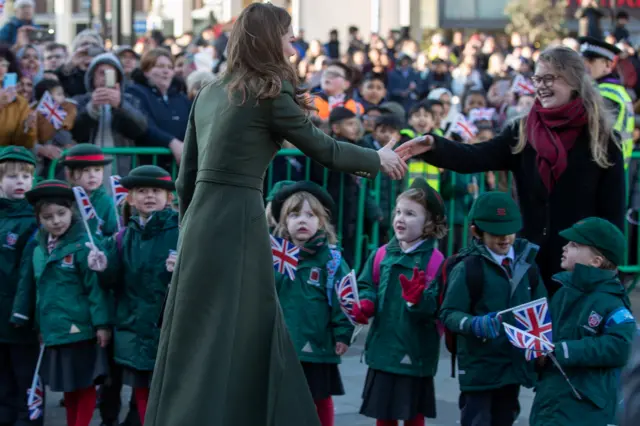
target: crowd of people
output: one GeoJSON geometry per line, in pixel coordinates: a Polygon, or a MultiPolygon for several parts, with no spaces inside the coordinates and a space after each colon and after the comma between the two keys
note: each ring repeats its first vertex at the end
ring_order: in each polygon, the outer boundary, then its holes
{"type": "MultiPolygon", "coordinates": [[[[348,46],[341,45],[338,30],[331,30],[327,40],[306,40],[302,30],[293,37],[288,23],[277,37],[269,36],[283,21],[262,28],[262,43],[282,39],[288,72],[306,91],[299,97],[283,84],[280,97],[253,110],[251,120],[266,111],[278,147],[297,147],[318,162],[304,162],[300,156],[277,156],[267,177],[224,173],[238,166],[195,147],[203,133],[218,141],[246,137],[247,145],[225,147],[238,163],[258,167],[258,153],[269,159],[275,144],[254,145],[266,134],[257,124],[240,130],[249,114],[240,108],[239,121],[216,96],[228,95],[213,81],[256,89],[247,82],[266,63],[277,60],[263,52],[243,53],[232,23],[173,38],[155,30],[132,46],[112,46],[93,30],[80,31],[70,46],[33,41],[33,1],[16,0],[16,15],[0,31],[0,251],[2,280],[0,342],[0,425],[43,425],[43,415],[32,417],[26,398],[39,357],[38,337],[46,349],[39,373],[48,389],[63,392],[68,426],[88,426],[97,404],[103,426],[118,425],[122,384],[133,387],[126,426],[144,424],[155,370],[164,377],[154,383],[176,405],[151,403],[149,425],[158,426],[186,416],[194,420],[209,407],[194,408],[185,387],[198,365],[185,366],[181,374],[166,373],[177,342],[159,342],[163,311],[171,330],[185,323],[174,303],[196,300],[176,292],[211,272],[212,265],[241,261],[259,253],[230,248],[217,260],[196,261],[203,247],[181,247],[181,261],[177,256],[179,231],[201,236],[213,228],[231,248],[261,233],[263,212],[238,188],[263,191],[269,234],[300,249],[295,275],[275,273],[275,288],[290,337],[274,336],[286,351],[292,342],[318,415],[305,424],[333,425],[333,396],[345,394],[337,366],[352,342],[355,326],[370,324],[365,355],[369,370],[363,385],[362,414],[375,419],[378,426],[419,425],[436,416],[434,379],[443,329],[452,331],[459,365],[461,425],[512,425],[520,414],[519,387],[537,385],[531,425],[614,423],[619,410],[619,372],[626,364],[637,326],[616,267],[635,263],[637,241],[623,237],[627,226],[633,239],[640,209],[640,169],[631,152],[640,148],[640,101],[640,62],[625,27],[629,16],[620,12],[610,34],[594,32],[541,47],[519,34],[434,34],[425,50],[405,29],[363,39],[357,27],[348,28],[348,46]],[[554,363],[546,354],[531,362],[507,340],[502,324],[515,321],[505,310],[546,297],[553,324],[554,363]],[[373,177],[374,150],[389,156],[392,146],[409,167],[406,180],[392,180],[401,170],[384,169],[378,186],[363,178],[373,177]],[[343,310],[333,285],[355,269],[361,302],[343,310]],[[172,154],[152,166],[150,157],[106,156],[103,148],[167,147],[172,154]],[[196,182],[229,184],[196,203],[196,182]],[[93,213],[77,212],[75,187],[82,187],[93,213]],[[183,211],[177,210],[172,162],[181,170],[178,191],[183,211]],[[380,248],[370,253],[361,240],[379,234],[380,248]],[[215,111],[230,120],[219,126],[209,117],[215,111]],[[178,230],[190,202],[189,227],[178,230]],[[240,231],[228,228],[232,216],[243,224],[240,231]],[[129,190],[121,205],[115,188],[129,190]],[[326,155],[337,140],[343,150],[326,155]],[[247,81],[233,80],[242,71],[247,81]],[[240,151],[255,146],[252,156],[240,151]],[[215,213],[217,222],[203,222],[215,213]]],[[[216,276],[229,278],[240,300],[249,277],[221,267],[216,276]]],[[[213,373],[201,372],[229,393],[222,400],[247,393],[213,373]]],[[[237,419],[257,418],[272,408],[253,413],[218,410],[237,419]]],[[[290,377],[283,386],[300,395],[299,381],[290,377]]],[[[254,364],[256,378],[273,367],[254,364]]],[[[210,341],[189,354],[206,355],[210,341]]],[[[304,394],[296,408],[304,419],[304,394]]],[[[183,308],[193,316],[208,310],[183,308]]],[[[229,289],[210,298],[229,298],[229,289]]],[[[180,341],[182,349],[195,342],[180,341]]]]}

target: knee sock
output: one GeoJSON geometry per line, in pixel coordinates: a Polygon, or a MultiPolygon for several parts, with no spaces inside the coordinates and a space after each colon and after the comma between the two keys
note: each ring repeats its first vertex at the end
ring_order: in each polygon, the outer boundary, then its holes
{"type": "Polygon", "coordinates": [[[396,420],[376,420],[376,426],[397,426],[398,424],[396,420]]]}
{"type": "Polygon", "coordinates": [[[91,387],[73,392],[76,405],[76,413],[75,426],[89,426],[93,416],[96,406],[97,395],[95,387],[91,387]]]}
{"type": "Polygon", "coordinates": [[[334,407],[332,397],[329,397],[325,399],[319,399],[314,401],[315,403],[319,419],[322,426],[334,426],[334,407]]]}
{"type": "Polygon", "coordinates": [[[149,396],[150,388],[134,388],[134,394],[137,407],[140,419],[142,425],[144,425],[146,410],[149,396]]]}
{"type": "Polygon", "coordinates": [[[76,405],[77,405],[75,393],[73,392],[64,392],[64,407],[66,412],[67,426],[75,426],[76,422],[76,405]]]}
{"type": "Polygon", "coordinates": [[[424,415],[420,414],[410,420],[404,421],[404,426],[425,426],[425,420],[424,415]]]}

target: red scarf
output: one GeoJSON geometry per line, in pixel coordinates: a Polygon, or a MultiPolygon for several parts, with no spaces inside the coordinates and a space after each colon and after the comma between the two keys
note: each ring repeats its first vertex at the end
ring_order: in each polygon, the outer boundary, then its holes
{"type": "Polygon", "coordinates": [[[537,152],[537,165],[539,173],[546,188],[550,193],[553,187],[567,167],[567,153],[573,146],[588,121],[588,117],[581,98],[577,98],[564,105],[556,108],[543,108],[538,99],[536,100],[527,118],[526,127],[527,140],[537,152]]]}

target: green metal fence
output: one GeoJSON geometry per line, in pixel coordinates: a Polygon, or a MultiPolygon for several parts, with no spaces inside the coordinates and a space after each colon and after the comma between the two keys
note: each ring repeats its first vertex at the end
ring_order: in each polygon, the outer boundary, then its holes
{"type": "MultiPolygon", "coordinates": [[[[379,206],[381,201],[381,183],[384,178],[381,174],[374,180],[361,179],[357,200],[346,200],[343,195],[344,181],[349,176],[341,174],[340,196],[336,201],[338,206],[337,229],[343,230],[343,213],[345,209],[346,203],[357,203],[357,210],[355,227],[356,237],[353,269],[359,271],[368,255],[379,246],[383,238],[379,222],[369,227],[365,222],[366,201],[369,196],[379,206]]],[[[119,157],[126,156],[131,158],[133,167],[140,163],[140,156],[151,157],[152,164],[157,164],[159,157],[171,156],[172,162],[172,177],[177,177],[177,166],[169,149],[162,148],[103,148],[104,154],[119,157]]],[[[303,166],[302,179],[310,179],[311,160],[304,156],[298,149],[284,149],[278,152],[277,156],[296,157],[303,166]]],[[[635,259],[628,259],[629,244],[628,246],[624,265],[620,266],[620,270],[627,273],[640,274],[640,239],[636,239],[633,243],[637,248],[637,254],[635,259]]],[[[405,181],[391,185],[389,199],[392,205],[397,196],[406,186],[405,181]]],[[[268,190],[275,184],[273,166],[268,169],[265,178],[268,190]]],[[[288,161],[285,167],[285,179],[291,179],[296,173],[288,161]]],[[[447,255],[452,253],[454,242],[454,231],[448,234],[447,255]]],[[[468,223],[465,218],[465,222],[462,228],[462,240],[465,245],[468,240],[468,223]]],[[[454,197],[446,201],[449,213],[456,209],[456,201],[454,197]]],[[[58,161],[54,160],[51,164],[48,173],[49,178],[55,177],[55,171],[58,161]]],[[[625,221],[625,235],[629,241],[632,225],[625,221]]],[[[324,169],[323,186],[327,186],[329,171],[324,169]]],[[[479,193],[485,192],[485,183],[483,178],[478,184],[480,188],[479,193]]],[[[453,230],[453,214],[449,214],[449,229],[453,230]]],[[[456,174],[451,172],[451,184],[455,186],[456,174]]],[[[640,153],[634,153],[632,159],[640,159],[640,153]]],[[[116,161],[112,173],[118,173],[116,161]]],[[[506,187],[511,188],[511,176],[506,187]]]]}

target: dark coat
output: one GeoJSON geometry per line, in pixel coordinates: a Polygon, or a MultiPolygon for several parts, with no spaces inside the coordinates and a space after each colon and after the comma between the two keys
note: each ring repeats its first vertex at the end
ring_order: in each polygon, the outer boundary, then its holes
{"type": "Polygon", "coordinates": [[[286,139],[310,157],[325,166],[373,179],[380,167],[378,153],[347,143],[337,142],[316,128],[294,101],[293,87],[286,82],[279,97],[258,102],[251,96],[241,105],[230,101],[225,83],[206,85],[198,94],[191,112],[177,184],[180,206],[181,228],[177,262],[167,300],[145,426],[205,425],[228,426],[250,425],[255,426],[319,425],[317,414],[303,371],[286,327],[276,293],[272,257],[262,194],[263,178],[272,159],[286,139]]]}
{"type": "Polygon", "coordinates": [[[515,179],[523,221],[522,237],[540,246],[537,262],[546,285],[550,293],[558,286],[550,281],[553,274],[561,271],[560,264],[562,248],[567,242],[557,234],[583,218],[594,216],[605,218],[623,230],[625,211],[625,180],[622,153],[612,140],[609,145],[609,162],[614,165],[604,170],[593,161],[589,147],[590,137],[586,130],[580,135],[576,144],[569,152],[567,168],[550,193],[543,184],[536,165],[536,150],[528,143],[523,151],[514,155],[510,149],[517,144],[518,124],[506,127],[497,137],[487,142],[475,144],[463,144],[435,136],[435,149],[421,156],[422,159],[434,165],[461,173],[471,173],[504,170],[512,171],[515,179]]]}

